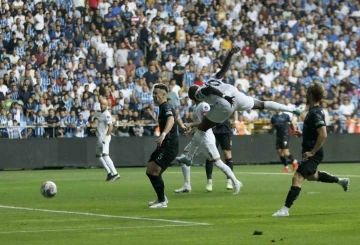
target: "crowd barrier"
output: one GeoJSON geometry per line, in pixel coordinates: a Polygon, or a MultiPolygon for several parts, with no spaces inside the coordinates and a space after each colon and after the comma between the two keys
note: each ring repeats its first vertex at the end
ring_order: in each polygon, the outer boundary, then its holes
{"type": "MultiPolygon", "coordinates": [[[[80,168],[101,167],[95,157],[95,152],[96,138],[90,137],[91,138],[53,139],[38,139],[34,138],[24,139],[0,139],[1,158],[0,163],[0,169],[35,169],[52,168],[75,167],[80,168]]],[[[263,134],[265,135],[238,136],[234,136],[232,144],[233,150],[233,159],[236,164],[267,164],[279,162],[275,147],[275,135],[263,134]]],[[[117,167],[134,167],[145,166],[151,153],[156,147],[156,137],[112,137],[110,148],[110,154],[114,162],[117,167]]],[[[355,162],[360,162],[360,150],[359,152],[360,139],[359,135],[345,134],[329,135],[324,148],[325,155],[324,162],[332,163],[355,162]]],[[[293,154],[297,159],[301,160],[301,139],[292,136],[290,143],[290,148],[293,154]]],[[[188,137],[179,137],[180,142],[179,155],[190,139],[188,137]]],[[[205,163],[205,158],[201,156],[197,156],[194,160],[194,164],[201,164],[205,163]]]]}

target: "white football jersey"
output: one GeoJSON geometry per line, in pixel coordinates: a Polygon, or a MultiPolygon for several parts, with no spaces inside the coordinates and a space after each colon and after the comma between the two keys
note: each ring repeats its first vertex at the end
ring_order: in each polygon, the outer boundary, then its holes
{"type": "Polygon", "coordinates": [[[231,84],[227,84],[223,82],[222,83],[222,79],[217,79],[214,73],[213,76],[212,74],[207,82],[206,82],[199,88],[198,89],[195,94],[195,98],[200,101],[204,101],[211,105],[215,104],[217,101],[223,99],[220,97],[215,95],[211,95],[207,96],[203,95],[201,91],[202,89],[208,87],[206,86],[210,86],[214,87],[219,90],[223,93],[229,96],[233,96],[233,94],[237,89],[233,86],[231,84]]]}
{"type": "Polygon", "coordinates": [[[97,132],[97,136],[105,136],[108,130],[109,125],[112,124],[112,118],[110,112],[107,110],[103,112],[96,112],[96,117],[98,121],[97,132]]]}
{"type": "Polygon", "coordinates": [[[198,104],[194,110],[193,114],[193,118],[194,122],[201,122],[202,119],[206,113],[210,110],[210,106],[209,104],[205,102],[202,102],[198,104]]]}

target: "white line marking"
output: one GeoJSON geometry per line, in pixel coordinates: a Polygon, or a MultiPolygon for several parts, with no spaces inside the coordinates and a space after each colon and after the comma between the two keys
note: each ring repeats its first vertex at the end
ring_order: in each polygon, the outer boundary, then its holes
{"type": "Polygon", "coordinates": [[[182,227],[195,226],[192,224],[184,224],[182,225],[165,225],[151,226],[147,226],[119,227],[107,227],[89,228],[71,229],[67,229],[47,230],[24,230],[12,231],[8,231],[0,232],[0,234],[5,234],[24,233],[34,233],[53,232],[70,232],[89,231],[108,230],[115,230],[132,229],[136,229],[153,228],[157,228],[176,227],[182,227]]]}
{"type": "MultiPolygon", "coordinates": [[[[235,173],[239,175],[276,175],[287,176],[291,176],[295,173],[284,173],[266,172],[245,172],[237,171],[233,173],[235,173]]],[[[333,173],[333,175],[335,175],[343,177],[347,177],[360,178],[360,175],[341,174],[339,174],[333,173]]],[[[181,174],[181,172],[164,172],[167,174],[181,174]]],[[[191,174],[204,174],[201,172],[191,172],[191,174]]]]}
{"type": "Polygon", "coordinates": [[[135,217],[127,216],[121,216],[113,215],[101,214],[82,212],[65,211],[59,210],[52,210],[33,208],[20,207],[12,206],[8,206],[0,205],[0,208],[9,209],[21,210],[34,211],[44,212],[51,213],[72,214],[77,215],[91,216],[109,218],[127,219],[132,220],[154,221],[182,224],[199,226],[204,225],[210,225],[209,223],[193,222],[166,219],[148,218],[135,217]]]}

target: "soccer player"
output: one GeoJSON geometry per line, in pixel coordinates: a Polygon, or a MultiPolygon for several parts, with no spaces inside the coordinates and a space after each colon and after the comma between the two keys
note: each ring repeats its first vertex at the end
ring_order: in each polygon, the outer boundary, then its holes
{"type": "Polygon", "coordinates": [[[307,88],[306,98],[309,109],[304,121],[303,132],[299,131],[295,131],[297,136],[303,136],[302,149],[303,159],[299,165],[292,179],[292,185],[289,191],[283,207],[272,215],[275,216],[289,216],[289,210],[299,195],[301,190],[302,182],[306,179],[309,181],[317,181],[327,183],[337,183],[342,187],[344,191],[348,191],[350,183],[349,178],[340,178],[323,171],[318,171],[317,168],[323,157],[323,149],[322,147],[325,142],[327,135],[325,120],[325,115],[323,110],[320,106],[320,103],[324,95],[325,90],[322,84],[318,82],[314,82],[307,88]]]}
{"type": "MultiPolygon", "coordinates": [[[[235,187],[234,194],[238,194],[242,186],[242,183],[236,179],[236,178],[230,167],[223,163],[216,145],[216,140],[212,129],[208,129],[205,136],[203,141],[199,147],[199,151],[207,157],[207,162],[212,165],[214,164],[223,171],[226,176],[233,182],[235,187]]],[[[194,101],[196,105],[193,115],[194,122],[190,123],[184,124],[187,128],[193,127],[197,127],[201,122],[202,118],[210,111],[210,105],[205,102],[201,102],[195,99],[194,101]]],[[[182,164],[182,170],[185,182],[183,186],[179,189],[175,190],[176,193],[184,193],[191,192],[190,177],[190,167],[185,164],[182,164]]],[[[183,157],[187,155],[188,150],[186,149],[190,148],[191,141],[185,148],[183,154],[175,159],[178,161],[183,157]]],[[[207,186],[207,190],[212,192],[212,185],[210,190],[208,190],[208,184],[207,186]]]]}
{"type": "Polygon", "coordinates": [[[293,120],[291,120],[289,115],[280,111],[279,110],[271,119],[271,124],[270,129],[271,127],[275,128],[276,132],[276,149],[281,161],[284,166],[283,172],[289,172],[290,170],[287,161],[286,157],[287,158],[291,161],[293,171],[297,171],[296,170],[298,166],[298,161],[294,158],[290,152],[289,147],[290,136],[289,131],[289,126],[290,126],[292,130],[296,131],[296,126],[293,120]]]}
{"type": "Polygon", "coordinates": [[[191,86],[189,89],[189,98],[193,100],[204,101],[212,105],[211,109],[203,119],[192,139],[192,143],[190,147],[188,156],[184,156],[180,161],[188,165],[192,165],[192,159],[197,149],[204,137],[207,130],[223,122],[231,116],[234,111],[242,111],[250,109],[266,109],[276,111],[282,111],[291,112],[300,116],[301,110],[297,108],[295,109],[289,107],[272,101],[259,101],[247,96],[231,85],[221,82],[231,63],[232,56],[241,49],[238,47],[233,47],[226,58],[222,67],[219,72],[211,76],[209,80],[201,87],[195,86],[191,86]]]}
{"type": "Polygon", "coordinates": [[[106,181],[114,181],[119,180],[120,176],[117,172],[116,168],[115,168],[112,160],[109,155],[109,149],[111,138],[111,133],[113,129],[112,118],[110,113],[108,110],[108,101],[105,99],[101,99],[100,102],[101,112],[97,112],[95,123],[97,130],[96,134],[98,138],[96,146],[96,157],[104,167],[107,173],[106,181]]]}
{"type": "Polygon", "coordinates": [[[154,101],[159,107],[158,123],[160,130],[160,137],[156,140],[157,144],[157,149],[152,153],[148,162],[146,173],[157,195],[157,199],[148,204],[150,208],[167,208],[168,201],[164,193],[165,189],[164,182],[162,178],[162,173],[167,169],[178,154],[178,145],[179,145],[177,133],[177,124],[175,124],[175,112],[167,101],[168,88],[162,84],[154,84],[153,97],[154,101]]]}
{"type": "MultiPolygon", "coordinates": [[[[230,124],[230,120],[228,118],[226,121],[220,124],[219,124],[212,129],[216,139],[216,146],[220,146],[224,154],[225,162],[225,163],[233,172],[233,168],[232,151],[231,152],[232,145],[232,138],[233,132],[230,124]]],[[[210,192],[212,191],[212,181],[213,163],[212,163],[207,160],[205,165],[207,178],[207,182],[206,190],[210,192]]],[[[227,176],[227,190],[232,190],[233,188],[232,180],[227,176]]]]}

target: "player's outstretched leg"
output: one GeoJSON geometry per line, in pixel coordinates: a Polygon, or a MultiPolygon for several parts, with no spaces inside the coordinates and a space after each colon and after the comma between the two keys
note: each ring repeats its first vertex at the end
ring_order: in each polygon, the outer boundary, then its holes
{"type": "Polygon", "coordinates": [[[213,188],[212,187],[212,178],[213,166],[213,162],[212,162],[208,159],[207,158],[205,166],[207,179],[206,190],[209,192],[211,192],[213,188]]]}
{"type": "Polygon", "coordinates": [[[223,171],[225,175],[229,177],[232,181],[233,182],[234,190],[233,194],[235,195],[239,194],[240,191],[242,187],[243,186],[241,182],[237,180],[237,179],[232,171],[229,166],[228,166],[219,158],[218,158],[214,160],[214,164],[223,171]]]}
{"type": "Polygon", "coordinates": [[[184,164],[182,164],[182,171],[184,179],[184,185],[180,188],[176,190],[175,189],[175,193],[189,193],[191,192],[190,175],[190,166],[188,166],[184,164]]]}
{"type": "Polygon", "coordinates": [[[254,104],[253,109],[267,109],[273,111],[277,111],[290,112],[298,116],[300,116],[302,112],[303,111],[299,108],[296,108],[294,109],[285,105],[272,101],[262,101],[254,100],[254,104]]]}
{"type": "MultiPolygon", "coordinates": [[[[322,171],[316,171],[314,175],[307,176],[306,171],[309,171],[300,165],[298,171],[300,172],[296,172],[293,177],[293,184],[291,187],[286,199],[285,204],[280,210],[273,214],[274,217],[289,216],[289,211],[294,202],[300,194],[301,188],[301,183],[304,179],[304,175],[308,181],[316,181],[326,183],[337,183],[342,187],[344,191],[348,191],[350,186],[350,179],[346,178],[340,178],[326,172],[322,171]],[[301,174],[302,170],[306,170],[301,174]]],[[[310,162],[304,162],[305,165],[310,162]]]]}

